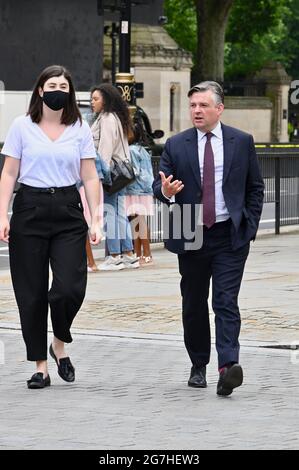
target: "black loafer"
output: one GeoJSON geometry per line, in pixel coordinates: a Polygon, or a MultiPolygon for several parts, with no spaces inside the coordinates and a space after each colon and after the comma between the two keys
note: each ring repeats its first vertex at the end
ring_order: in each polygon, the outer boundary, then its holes
{"type": "Polygon", "coordinates": [[[191,371],[190,377],[188,382],[188,386],[192,387],[201,388],[205,388],[207,387],[206,376],[206,366],[199,367],[195,366],[192,366],[191,371]]]}
{"type": "Polygon", "coordinates": [[[43,375],[44,374],[39,372],[34,374],[33,375],[30,380],[27,381],[27,387],[30,389],[39,389],[44,388],[51,385],[50,377],[48,374],[44,379],[43,375]]]}
{"type": "Polygon", "coordinates": [[[75,369],[71,362],[69,357],[62,358],[58,361],[53,349],[52,344],[51,344],[49,348],[49,352],[51,356],[55,361],[57,365],[58,369],[58,373],[59,375],[64,381],[69,382],[74,382],[75,378],[75,369]]]}
{"type": "Polygon", "coordinates": [[[234,388],[239,387],[243,382],[243,374],[242,367],[237,363],[229,367],[225,367],[224,370],[220,373],[218,382],[217,387],[217,395],[223,396],[227,396],[232,393],[234,388]]]}

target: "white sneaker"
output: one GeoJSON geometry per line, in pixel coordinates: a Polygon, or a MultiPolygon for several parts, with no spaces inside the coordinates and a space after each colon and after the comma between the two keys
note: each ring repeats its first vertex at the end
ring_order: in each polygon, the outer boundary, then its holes
{"type": "Polygon", "coordinates": [[[128,256],[130,255],[123,255],[122,258],[122,260],[124,264],[125,268],[139,268],[140,266],[139,262],[139,258],[134,255],[128,256]]]}
{"type": "Polygon", "coordinates": [[[97,267],[101,270],[109,271],[107,270],[116,271],[121,270],[125,268],[125,265],[122,260],[120,256],[115,257],[111,256],[108,256],[102,264],[97,267]]]}

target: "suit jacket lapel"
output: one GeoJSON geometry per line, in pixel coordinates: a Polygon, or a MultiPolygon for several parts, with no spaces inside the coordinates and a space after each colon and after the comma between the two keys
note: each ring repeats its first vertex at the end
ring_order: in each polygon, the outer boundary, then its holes
{"type": "Polygon", "coordinates": [[[223,136],[223,146],[224,160],[223,177],[223,181],[222,185],[224,184],[229,172],[233,158],[235,149],[235,138],[231,132],[230,133],[230,128],[221,123],[222,130],[223,136]]]}
{"type": "Polygon", "coordinates": [[[199,187],[201,187],[201,179],[199,162],[198,147],[198,141],[196,128],[192,128],[189,133],[186,137],[185,141],[185,145],[187,150],[187,154],[189,162],[192,168],[195,179],[199,187]]]}

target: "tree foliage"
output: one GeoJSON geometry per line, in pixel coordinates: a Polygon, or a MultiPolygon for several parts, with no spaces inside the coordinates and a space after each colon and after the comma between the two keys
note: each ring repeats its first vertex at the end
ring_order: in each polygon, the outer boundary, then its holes
{"type": "MultiPolygon", "coordinates": [[[[252,74],[263,66],[266,61],[273,60],[280,61],[293,76],[299,76],[299,0],[251,0],[247,2],[243,0],[234,0],[230,14],[226,31],[225,47],[225,78],[235,78],[252,74]]],[[[169,20],[167,30],[181,47],[192,52],[195,65],[197,60],[196,52],[197,40],[196,4],[201,0],[165,0],[165,12],[169,20]]]]}
{"type": "Polygon", "coordinates": [[[299,21],[299,0],[294,0],[290,2],[289,9],[290,13],[285,19],[285,24],[287,29],[287,33],[282,40],[279,45],[279,49],[284,58],[285,59],[280,61],[286,66],[287,71],[291,76],[292,78],[297,79],[299,78],[299,27],[298,29],[299,21]]]}
{"type": "Polygon", "coordinates": [[[291,59],[282,47],[282,43],[288,35],[287,20],[291,14],[290,7],[292,0],[250,0],[250,2],[244,2],[241,0],[235,0],[228,23],[225,46],[225,73],[227,78],[233,77],[235,78],[249,75],[260,69],[265,63],[271,60],[281,61],[287,67],[291,59]]]}
{"type": "Polygon", "coordinates": [[[179,46],[192,53],[195,61],[197,45],[197,25],[195,4],[193,0],[166,0],[164,10],[169,22],[164,26],[172,38],[177,42],[179,46]]]}
{"type": "Polygon", "coordinates": [[[226,39],[228,42],[235,43],[250,44],[255,37],[262,37],[268,33],[280,23],[282,18],[288,10],[288,6],[291,2],[291,0],[251,0],[247,2],[243,0],[234,0],[233,8],[232,8],[227,28],[226,39]]]}

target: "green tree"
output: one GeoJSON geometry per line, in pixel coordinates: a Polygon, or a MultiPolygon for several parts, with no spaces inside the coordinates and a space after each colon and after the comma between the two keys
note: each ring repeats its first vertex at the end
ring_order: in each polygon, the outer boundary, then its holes
{"type": "Polygon", "coordinates": [[[252,0],[248,3],[241,0],[235,0],[228,23],[225,47],[225,74],[226,78],[234,78],[252,74],[270,60],[276,60],[282,62],[286,67],[291,59],[291,50],[286,51],[282,44],[289,35],[288,27],[287,23],[291,15],[290,5],[294,2],[291,0],[252,0]]]}
{"type": "Polygon", "coordinates": [[[209,80],[213,79],[217,81],[222,82],[224,78],[224,48],[226,28],[229,16],[234,0],[194,0],[196,8],[197,22],[197,57],[195,69],[196,81],[209,80]]]}
{"type": "Polygon", "coordinates": [[[169,23],[166,28],[170,35],[175,39],[179,46],[184,48],[193,53],[197,80],[210,79],[214,79],[222,81],[223,77],[224,51],[224,45],[225,31],[230,9],[234,0],[166,0],[165,5],[165,12],[169,19],[169,23]]]}
{"type": "Polygon", "coordinates": [[[299,30],[298,26],[299,22],[299,0],[291,0],[289,7],[289,13],[285,19],[285,24],[287,29],[287,33],[279,45],[280,51],[283,51],[284,57],[284,61],[282,61],[286,67],[287,72],[290,74],[293,79],[299,79],[299,30]]]}
{"type": "Polygon", "coordinates": [[[299,68],[299,56],[298,52],[299,44],[299,31],[298,27],[299,15],[299,0],[251,0],[247,3],[242,0],[181,0],[165,0],[165,11],[169,19],[167,30],[180,46],[192,52],[194,59],[196,80],[205,79],[223,80],[223,63],[225,67],[225,74],[227,78],[244,76],[259,69],[269,60],[279,60],[287,67],[299,68]]]}
{"type": "Polygon", "coordinates": [[[170,35],[178,44],[182,48],[188,51],[192,52],[194,60],[195,62],[197,46],[197,25],[195,5],[193,0],[166,0],[164,9],[168,19],[168,22],[165,27],[170,35]]]}

